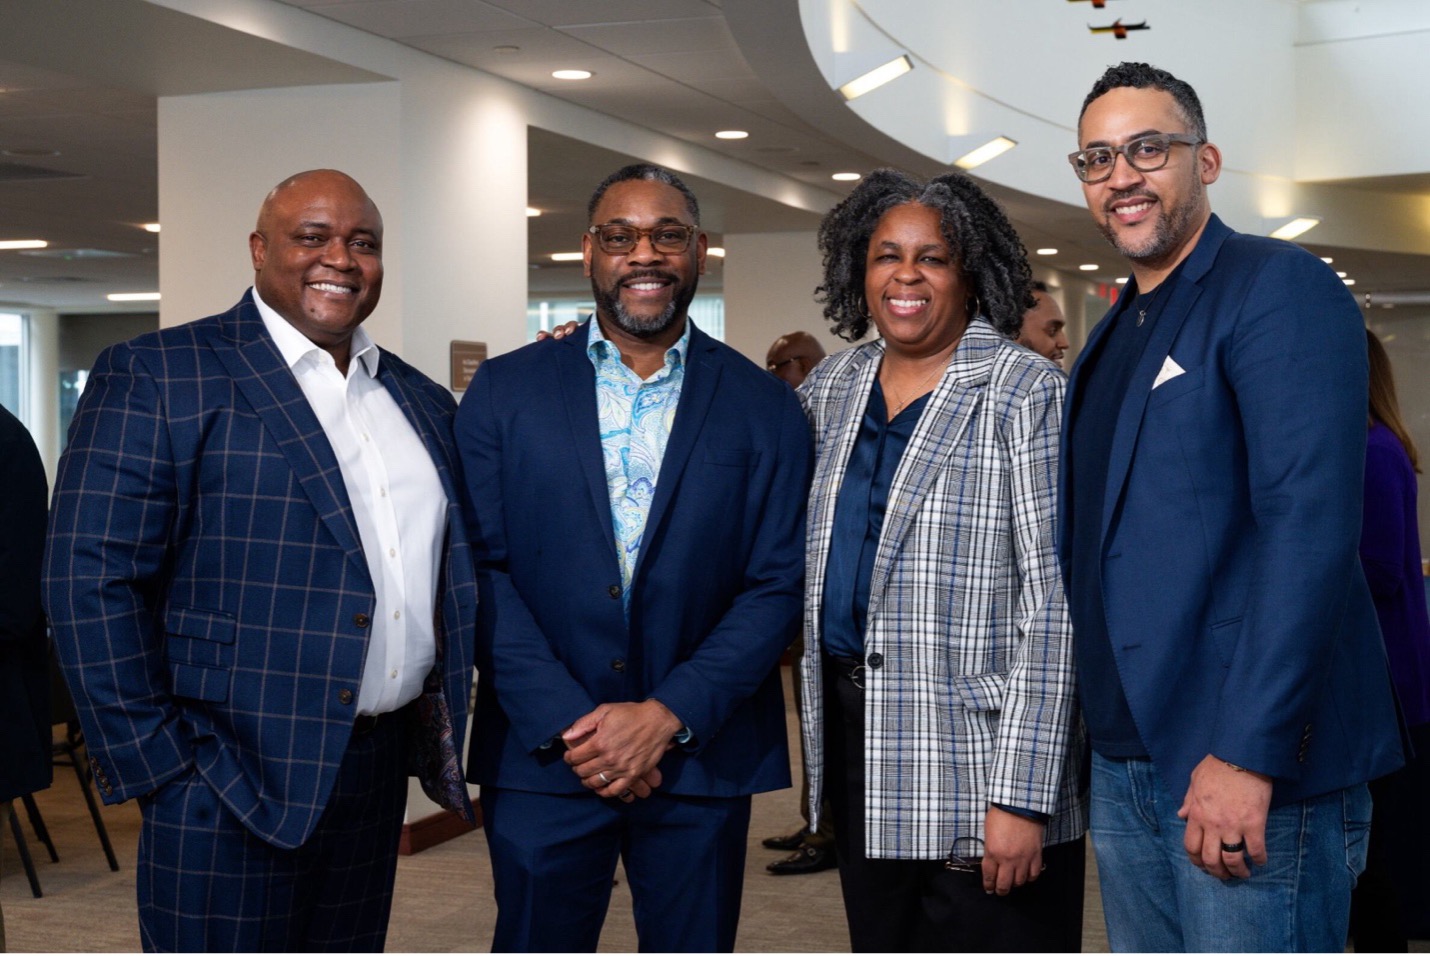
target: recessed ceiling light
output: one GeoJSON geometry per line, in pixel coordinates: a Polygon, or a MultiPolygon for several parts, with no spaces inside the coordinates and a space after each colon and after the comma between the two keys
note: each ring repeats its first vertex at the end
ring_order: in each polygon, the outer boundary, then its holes
{"type": "Polygon", "coordinates": [[[592,77],[593,73],[589,71],[576,69],[564,69],[555,71],[551,74],[553,78],[564,80],[584,80],[592,77]]]}
{"type": "Polygon", "coordinates": [[[1059,249],[1051,247],[1045,247],[1036,249],[1036,254],[1039,255],[1049,256],[1058,254],[1059,249]]]}
{"type": "Polygon", "coordinates": [[[534,217],[538,217],[543,213],[540,209],[528,206],[526,209],[526,216],[530,218],[534,217]]]}
{"type": "Polygon", "coordinates": [[[1097,264],[1089,263],[1079,265],[1079,271],[1096,271],[1099,267],[1097,264]]]}
{"type": "Polygon", "coordinates": [[[749,137],[749,132],[742,130],[723,130],[715,132],[715,137],[724,140],[741,140],[749,137]]]}
{"type": "Polygon", "coordinates": [[[556,262],[566,262],[581,261],[583,258],[583,252],[563,252],[551,254],[550,259],[556,262]]]}
{"type": "Polygon", "coordinates": [[[726,250],[722,247],[715,246],[707,248],[707,255],[722,258],[726,256],[726,250]]]}
{"type": "Polygon", "coordinates": [[[1353,286],[1356,284],[1356,280],[1350,278],[1346,278],[1342,280],[1346,286],[1353,286]]]}
{"type": "Polygon", "coordinates": [[[141,228],[150,233],[160,233],[161,229],[161,223],[153,222],[142,224],[141,228]]]}
{"type": "Polygon", "coordinates": [[[126,293],[113,293],[106,296],[109,301],[118,302],[153,301],[158,301],[161,297],[161,292],[154,292],[126,293]]]}
{"type": "Polygon", "coordinates": [[[1010,150],[1017,145],[1016,141],[1004,136],[999,136],[956,159],[954,165],[963,170],[970,170],[985,163],[1010,150]]]}
{"type": "Polygon", "coordinates": [[[1302,217],[1293,219],[1270,233],[1271,238],[1291,240],[1296,238],[1318,225],[1321,219],[1313,217],[1302,217]]]}
{"type": "Polygon", "coordinates": [[[1321,257],[1321,261],[1328,265],[1333,264],[1334,260],[1332,257],[1321,257]]]}
{"type": "Polygon", "coordinates": [[[1348,275],[1348,273],[1344,271],[1337,271],[1336,273],[1339,278],[1345,279],[1348,275]]]}
{"type": "Polygon", "coordinates": [[[1115,284],[1120,285],[1125,285],[1129,279],[1126,277],[1119,277],[1115,280],[1115,284]]]}
{"type": "Polygon", "coordinates": [[[900,56],[874,69],[839,87],[839,92],[847,100],[852,100],[873,90],[912,70],[913,64],[907,55],[900,56]]]}
{"type": "Polygon", "coordinates": [[[42,249],[48,247],[48,242],[43,240],[4,240],[0,242],[0,250],[42,249]]]}
{"type": "Polygon", "coordinates": [[[854,172],[840,172],[832,174],[831,178],[836,181],[845,182],[857,181],[861,178],[861,174],[854,172]]]}

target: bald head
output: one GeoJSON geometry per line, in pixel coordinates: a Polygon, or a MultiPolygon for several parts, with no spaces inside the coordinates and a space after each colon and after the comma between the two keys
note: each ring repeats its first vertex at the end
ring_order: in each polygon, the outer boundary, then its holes
{"type": "Polygon", "coordinates": [[[767,352],[767,369],[792,387],[798,387],[809,373],[826,355],[824,348],[812,334],[802,331],[797,331],[778,337],[767,352]]]}
{"type": "Polygon", "coordinates": [[[260,209],[256,228],[249,239],[257,293],[263,301],[315,344],[331,353],[341,369],[346,370],[351,335],[379,303],[383,274],[381,251],[383,226],[380,212],[361,186],[347,174],[327,168],[302,172],[284,180],[268,194],[260,209]]]}

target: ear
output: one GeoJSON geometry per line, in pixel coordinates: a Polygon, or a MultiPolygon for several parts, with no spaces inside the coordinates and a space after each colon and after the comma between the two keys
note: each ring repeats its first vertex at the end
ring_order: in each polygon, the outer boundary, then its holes
{"type": "Polygon", "coordinates": [[[592,267],[593,247],[591,234],[588,232],[582,234],[583,273],[584,277],[589,278],[592,276],[592,267]]]}
{"type": "Polygon", "coordinates": [[[1203,185],[1209,185],[1215,182],[1219,177],[1222,161],[1219,149],[1215,144],[1207,143],[1200,146],[1198,158],[1198,168],[1200,179],[1203,185]]]}
{"type": "Polygon", "coordinates": [[[706,270],[706,261],[708,246],[708,236],[702,231],[696,236],[696,245],[697,275],[704,275],[706,270]]]}
{"type": "Polygon", "coordinates": [[[258,272],[262,270],[266,259],[266,239],[259,231],[253,231],[249,237],[249,242],[251,258],[254,271],[258,272]]]}

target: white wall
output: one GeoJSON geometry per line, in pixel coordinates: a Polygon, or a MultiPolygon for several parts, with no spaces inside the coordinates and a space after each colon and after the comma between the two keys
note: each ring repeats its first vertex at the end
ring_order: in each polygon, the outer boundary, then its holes
{"type": "Polygon", "coordinates": [[[59,385],[58,381],[59,335],[59,317],[54,311],[42,309],[25,309],[28,320],[28,342],[29,356],[28,379],[28,427],[37,445],[46,472],[48,485],[53,488],[60,446],[58,427],[59,385]]]}
{"type": "Polygon", "coordinates": [[[814,232],[788,232],[764,234],[725,234],[724,241],[727,252],[724,265],[725,342],[763,367],[770,344],[779,336],[794,331],[806,331],[816,336],[830,355],[851,345],[830,333],[819,304],[814,301],[814,292],[823,274],[814,232]]]}

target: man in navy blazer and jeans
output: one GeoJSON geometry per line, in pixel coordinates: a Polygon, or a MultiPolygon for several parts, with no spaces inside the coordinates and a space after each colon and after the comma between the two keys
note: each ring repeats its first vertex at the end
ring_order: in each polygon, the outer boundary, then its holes
{"type": "Polygon", "coordinates": [[[1206,190],[1220,175],[1221,152],[1208,141],[1201,106],[1190,85],[1144,63],[1109,68],[1085,100],[1072,161],[1096,225],[1131,264],[1132,276],[1118,302],[1092,333],[1071,375],[1065,414],[1060,547],[1077,641],[1079,684],[1093,751],[1091,824],[1110,942],[1115,951],[1340,951],[1345,944],[1350,890],[1364,862],[1370,807],[1365,782],[1397,767],[1401,751],[1385,658],[1371,599],[1357,559],[1367,404],[1367,369],[1362,319],[1343,283],[1317,258],[1289,243],[1235,233],[1211,213],[1206,190]]]}
{"type": "Polygon", "coordinates": [[[809,430],[793,393],[775,378],[694,327],[686,314],[707,254],[696,199],[674,173],[638,164],[613,173],[594,193],[582,249],[597,305],[596,319],[559,341],[538,343],[483,363],[461,404],[456,426],[469,494],[480,591],[477,722],[469,765],[481,797],[499,908],[493,950],[595,951],[618,857],[625,861],[642,951],[731,951],[738,919],[751,794],[786,787],[790,779],[778,659],[799,626],[804,558],[803,513],[811,462],[809,430]]]}
{"type": "Polygon", "coordinates": [[[459,758],[470,681],[475,585],[460,507],[450,393],[370,340],[360,326],[377,304],[382,284],[382,218],[363,188],[340,171],[314,170],[288,178],[267,196],[249,242],[256,282],[231,311],[115,345],[100,356],[79,403],[56,484],[45,582],[56,642],[80,714],[98,787],[106,803],[138,798],[142,813],[137,880],[142,944],[147,951],[381,951],[386,932],[409,773],[417,772],[432,799],[471,819],[459,758]]]}

